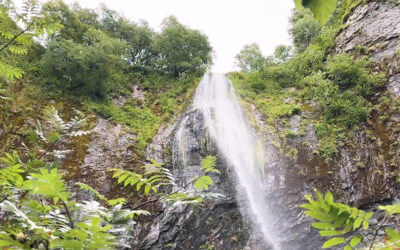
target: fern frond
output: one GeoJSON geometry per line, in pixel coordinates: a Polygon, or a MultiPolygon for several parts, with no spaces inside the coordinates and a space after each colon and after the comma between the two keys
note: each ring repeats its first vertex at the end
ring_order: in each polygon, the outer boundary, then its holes
{"type": "Polygon", "coordinates": [[[44,118],[47,124],[53,129],[60,131],[62,131],[64,127],[65,123],[61,117],[60,117],[57,109],[53,106],[49,107],[46,107],[44,110],[44,118]]]}
{"type": "Polygon", "coordinates": [[[43,133],[41,124],[39,120],[36,120],[36,125],[35,132],[43,142],[47,143],[47,140],[43,133]]]}

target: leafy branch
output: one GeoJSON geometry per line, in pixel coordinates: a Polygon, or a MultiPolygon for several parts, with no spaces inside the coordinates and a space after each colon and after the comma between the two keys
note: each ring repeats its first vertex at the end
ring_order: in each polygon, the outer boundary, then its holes
{"type": "MultiPolygon", "coordinates": [[[[321,193],[314,189],[316,200],[310,195],[306,195],[305,197],[308,203],[299,206],[306,210],[305,214],[317,221],[311,225],[317,229],[322,237],[327,237],[328,239],[322,246],[322,248],[328,248],[339,245],[343,246],[343,250],[352,250],[359,246],[364,240],[359,231],[369,229],[369,221],[373,214],[373,212],[366,212],[355,207],[333,201],[333,195],[329,192],[323,197],[321,193]]],[[[385,243],[376,243],[377,233],[382,227],[388,217],[396,214],[400,214],[400,204],[394,204],[396,205],[384,206],[380,206],[379,209],[386,211],[385,217],[381,222],[375,231],[373,239],[368,249],[383,249],[390,250],[397,249],[393,246],[400,247],[400,232],[389,228],[385,229],[387,235],[387,239],[385,243]]]]}

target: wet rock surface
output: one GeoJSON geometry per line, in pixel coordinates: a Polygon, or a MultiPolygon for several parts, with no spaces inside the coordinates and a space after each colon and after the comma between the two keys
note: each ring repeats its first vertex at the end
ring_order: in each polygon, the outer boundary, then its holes
{"type": "MultiPolygon", "coordinates": [[[[86,151],[81,164],[74,168],[76,169],[69,170],[68,174],[73,176],[74,181],[79,181],[90,185],[103,194],[112,197],[115,187],[110,176],[107,171],[108,169],[117,168],[127,168],[128,170],[134,156],[133,147],[135,140],[135,135],[129,133],[119,124],[115,124],[103,118],[98,118],[93,129],[86,151]]],[[[64,162],[65,166],[69,164],[69,162],[64,162]]]]}
{"type": "Polygon", "coordinates": [[[204,127],[204,120],[200,112],[186,112],[179,120],[168,129],[162,129],[160,134],[148,148],[148,157],[155,158],[159,157],[161,149],[169,149],[169,154],[164,155],[164,161],[167,167],[171,169],[176,179],[178,186],[182,187],[201,174],[201,159],[208,155],[217,155],[217,167],[222,173],[213,177],[215,183],[210,191],[224,195],[216,200],[210,200],[203,207],[183,206],[162,208],[163,212],[146,225],[139,226],[135,232],[145,231],[149,233],[137,234],[133,248],[134,249],[215,249],[243,249],[248,242],[250,228],[241,214],[235,199],[236,186],[234,182],[235,178],[222,156],[218,154],[215,144],[209,138],[207,131],[204,127]]]}

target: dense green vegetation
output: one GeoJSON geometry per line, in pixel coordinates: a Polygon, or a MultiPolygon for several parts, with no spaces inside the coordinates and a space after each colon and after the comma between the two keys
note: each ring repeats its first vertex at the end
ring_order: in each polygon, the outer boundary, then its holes
{"type": "Polygon", "coordinates": [[[307,10],[296,11],[290,20],[292,25],[290,32],[294,41],[294,56],[286,61],[278,60],[275,55],[263,59],[268,63],[258,64],[262,59],[254,57],[246,57],[246,61],[238,65],[261,65],[250,71],[246,67],[242,67],[243,72],[233,73],[230,76],[240,95],[246,100],[255,104],[258,109],[269,118],[269,122],[272,127],[277,120],[284,125],[292,114],[301,114],[305,112],[312,112],[318,115],[312,118],[303,115],[303,123],[313,123],[319,140],[317,153],[330,162],[337,149],[337,145],[343,141],[351,131],[356,130],[368,120],[372,105],[370,98],[372,93],[384,83],[384,74],[373,72],[373,63],[368,58],[357,53],[333,55],[331,50],[334,44],[334,38],[343,25],[343,21],[351,9],[359,3],[356,1],[342,1],[327,24],[321,27],[319,23],[314,20],[311,13],[307,10]]]}

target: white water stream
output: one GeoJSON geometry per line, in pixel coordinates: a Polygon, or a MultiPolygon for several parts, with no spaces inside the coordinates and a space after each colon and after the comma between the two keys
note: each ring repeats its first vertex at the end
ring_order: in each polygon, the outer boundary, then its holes
{"type": "Polygon", "coordinates": [[[253,223],[263,235],[264,241],[274,249],[280,249],[279,243],[271,228],[271,221],[265,201],[263,198],[263,187],[262,182],[263,170],[263,151],[261,142],[259,142],[248,123],[245,115],[239,103],[238,98],[230,81],[222,74],[209,73],[205,75],[198,88],[194,100],[194,109],[200,110],[204,116],[205,120],[205,125],[209,132],[211,137],[216,143],[218,148],[232,166],[238,178],[239,183],[237,195],[242,195],[247,204],[240,204],[241,208],[246,211],[253,223]]]}

